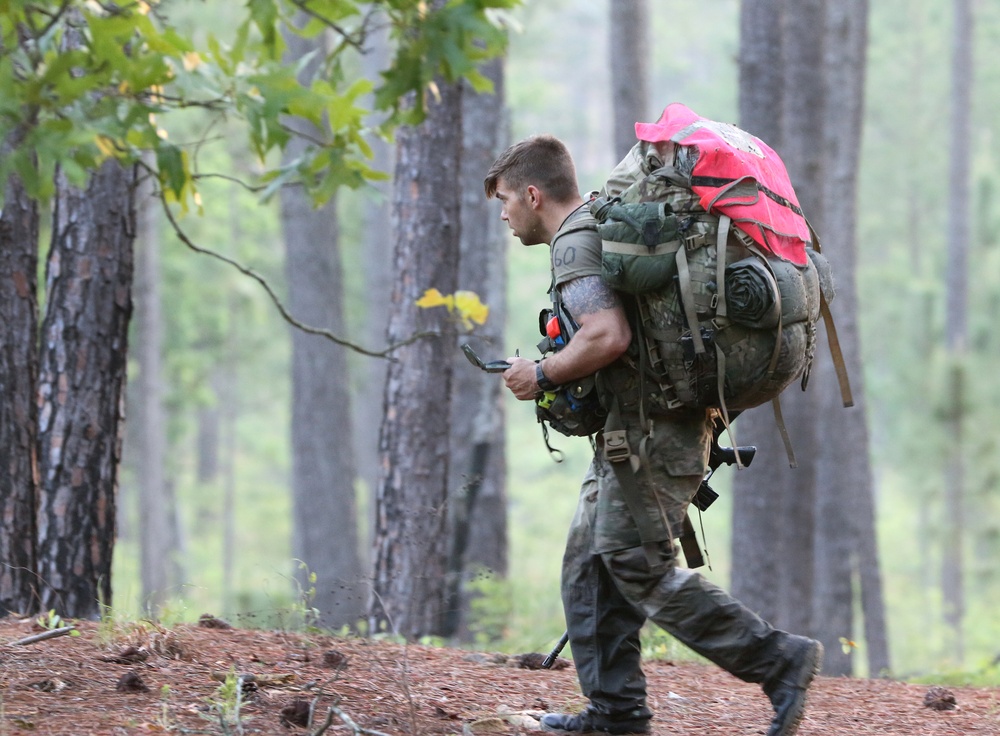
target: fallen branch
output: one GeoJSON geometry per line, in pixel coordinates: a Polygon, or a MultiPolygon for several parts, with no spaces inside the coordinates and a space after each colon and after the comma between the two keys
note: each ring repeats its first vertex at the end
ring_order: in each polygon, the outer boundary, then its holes
{"type": "Polygon", "coordinates": [[[382,732],[364,728],[360,726],[349,716],[339,708],[335,706],[330,706],[327,713],[326,719],[319,729],[309,736],[321,736],[331,726],[334,715],[338,716],[356,735],[373,736],[389,736],[382,732]]]}
{"type": "MultiPolygon", "coordinates": [[[[270,687],[293,684],[296,678],[295,673],[260,674],[242,673],[238,677],[246,683],[252,683],[259,686],[270,687]]],[[[210,678],[215,681],[225,683],[232,673],[215,671],[210,673],[210,678]]]]}
{"type": "Polygon", "coordinates": [[[26,645],[66,635],[76,630],[74,626],[67,626],[45,631],[41,633],[26,637],[11,643],[11,645],[26,645]]]}

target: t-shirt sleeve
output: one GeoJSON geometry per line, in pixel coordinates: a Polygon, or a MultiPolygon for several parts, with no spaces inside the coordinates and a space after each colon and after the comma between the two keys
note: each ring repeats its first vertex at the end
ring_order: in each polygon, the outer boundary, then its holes
{"type": "Polygon", "coordinates": [[[554,284],[558,287],[571,280],[584,276],[601,275],[601,238],[595,230],[587,228],[566,233],[554,241],[551,253],[554,284]]]}

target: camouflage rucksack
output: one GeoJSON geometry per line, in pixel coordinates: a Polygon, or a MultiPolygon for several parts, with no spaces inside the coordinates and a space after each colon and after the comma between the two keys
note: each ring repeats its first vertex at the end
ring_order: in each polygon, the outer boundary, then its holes
{"type": "MultiPolygon", "coordinates": [[[[694,173],[700,152],[697,148],[672,142],[658,150],[655,145],[640,140],[590,205],[602,240],[603,277],[615,289],[635,296],[641,375],[653,385],[646,391],[670,407],[719,408],[727,425],[729,411],[745,410],[773,400],[780,430],[784,432],[776,399],[783,389],[800,377],[804,388],[816,347],[816,324],[822,313],[827,325],[846,406],[850,404],[849,390],[827,305],[834,295],[829,265],[819,251],[814,234],[798,264],[776,255],[749,235],[745,218],[736,223],[728,214],[702,204],[706,199],[692,188],[702,184],[727,187],[727,197],[747,200],[758,194],[759,183],[713,179],[694,173]],[[745,184],[753,193],[738,189],[745,184]]],[[[735,128],[711,123],[737,146],[739,134],[750,137],[748,145],[763,144],[735,128]]],[[[785,199],[783,206],[797,206],[785,199]]],[[[790,460],[794,462],[786,436],[790,460]]]]}

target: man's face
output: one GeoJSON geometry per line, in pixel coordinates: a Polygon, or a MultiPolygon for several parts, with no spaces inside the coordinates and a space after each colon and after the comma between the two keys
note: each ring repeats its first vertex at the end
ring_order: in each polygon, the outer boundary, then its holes
{"type": "Polygon", "coordinates": [[[495,196],[502,203],[501,219],[507,223],[515,236],[519,238],[523,245],[532,245],[544,242],[541,225],[541,219],[532,204],[530,194],[527,189],[517,192],[510,188],[502,178],[498,180],[495,196]]]}

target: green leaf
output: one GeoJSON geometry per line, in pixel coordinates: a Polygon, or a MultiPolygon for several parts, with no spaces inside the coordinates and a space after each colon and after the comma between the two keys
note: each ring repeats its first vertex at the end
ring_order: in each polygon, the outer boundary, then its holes
{"type": "Polygon", "coordinates": [[[186,166],[186,156],[177,146],[165,143],[156,148],[156,155],[158,174],[162,186],[172,192],[175,197],[180,201],[186,187],[190,180],[190,176],[186,166]]]}
{"type": "Polygon", "coordinates": [[[283,43],[277,29],[279,15],[277,6],[274,0],[249,0],[247,6],[250,12],[250,18],[261,34],[264,46],[271,59],[280,60],[283,49],[283,43]]]}

